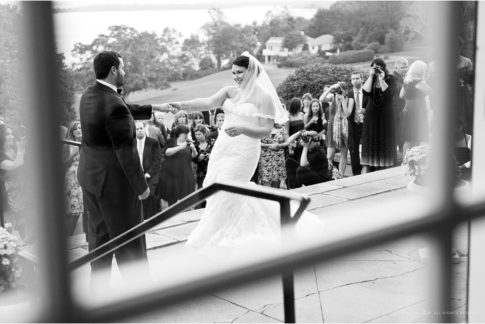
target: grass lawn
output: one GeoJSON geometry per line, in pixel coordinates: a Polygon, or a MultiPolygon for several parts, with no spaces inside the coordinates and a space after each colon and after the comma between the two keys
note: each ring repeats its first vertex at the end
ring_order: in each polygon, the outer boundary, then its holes
{"type": "MultiPolygon", "coordinates": [[[[233,84],[232,76],[230,70],[224,70],[196,80],[173,82],[171,83],[171,87],[163,90],[149,90],[136,92],[129,95],[126,101],[140,104],[151,103],[158,103],[191,99],[210,96],[223,87],[233,84]]],[[[271,80],[276,87],[291,73],[296,69],[292,68],[278,68],[272,65],[267,65],[265,68],[271,80]]]]}

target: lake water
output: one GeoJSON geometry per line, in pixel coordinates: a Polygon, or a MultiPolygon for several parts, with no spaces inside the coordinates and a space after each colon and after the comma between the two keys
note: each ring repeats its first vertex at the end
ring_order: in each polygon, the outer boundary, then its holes
{"type": "MultiPolygon", "coordinates": [[[[80,42],[84,44],[90,43],[100,34],[107,34],[109,26],[118,25],[127,25],[141,31],[155,32],[160,35],[162,30],[167,27],[177,30],[186,38],[193,34],[203,35],[202,26],[210,20],[207,9],[181,9],[177,10],[146,10],[124,11],[80,12],[61,12],[54,15],[58,51],[64,53],[68,63],[72,62],[71,51],[75,43],[80,42]]],[[[243,7],[222,9],[229,23],[234,24],[239,23],[243,25],[250,24],[254,21],[261,23],[264,19],[267,12],[272,10],[281,11],[281,7],[269,6],[245,6],[243,7]]],[[[290,13],[294,16],[299,16],[309,19],[315,14],[317,8],[289,8],[290,13]]]]}

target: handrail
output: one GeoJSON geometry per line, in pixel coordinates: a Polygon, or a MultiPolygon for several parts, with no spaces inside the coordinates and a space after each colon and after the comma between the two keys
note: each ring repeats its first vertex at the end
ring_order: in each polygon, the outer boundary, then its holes
{"type": "MultiPolygon", "coordinates": [[[[310,198],[287,191],[282,191],[265,187],[249,186],[245,186],[223,183],[215,183],[196,191],[178,202],[166,210],[159,213],[146,220],[102,245],[85,255],[68,264],[71,271],[85,264],[96,260],[116,250],[143,235],[152,228],[172,217],[199,203],[219,191],[223,191],[255,197],[278,202],[280,205],[280,217],[282,226],[297,222],[303,212],[310,202],[310,198]],[[293,216],[291,214],[290,200],[296,200],[300,202],[297,210],[293,216]]],[[[292,271],[284,271],[282,274],[284,313],[286,323],[294,323],[296,320],[295,314],[294,291],[294,280],[292,271]]],[[[67,140],[63,140],[63,143],[80,146],[79,142],[67,140]]]]}
{"type": "Polygon", "coordinates": [[[264,187],[250,186],[246,186],[224,183],[215,183],[196,191],[165,210],[156,214],[102,245],[85,255],[73,261],[69,265],[70,269],[73,270],[85,264],[96,260],[112,252],[144,234],[149,230],[172,217],[199,203],[215,193],[219,191],[225,191],[237,194],[241,194],[279,202],[282,207],[291,200],[300,201],[300,205],[292,217],[288,208],[288,215],[281,215],[282,219],[282,224],[296,222],[310,202],[310,198],[288,191],[281,191],[274,189],[264,187]]]}

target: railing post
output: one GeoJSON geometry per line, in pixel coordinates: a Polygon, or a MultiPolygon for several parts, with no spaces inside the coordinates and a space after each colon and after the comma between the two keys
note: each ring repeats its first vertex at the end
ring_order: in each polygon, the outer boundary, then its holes
{"type": "MultiPolygon", "coordinates": [[[[283,271],[282,277],[283,287],[284,311],[285,323],[296,323],[295,308],[294,283],[294,274],[292,270],[283,271]]],[[[285,199],[280,201],[281,226],[284,227],[292,222],[291,216],[290,203],[288,199],[285,199]]]]}

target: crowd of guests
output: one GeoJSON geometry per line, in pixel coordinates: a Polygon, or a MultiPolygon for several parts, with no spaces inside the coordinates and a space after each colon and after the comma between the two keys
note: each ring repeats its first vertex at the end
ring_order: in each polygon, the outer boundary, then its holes
{"type": "MultiPolygon", "coordinates": [[[[260,162],[253,178],[257,184],[279,188],[291,189],[341,178],[350,174],[346,164],[350,155],[351,175],[357,175],[398,165],[398,155],[404,156],[411,148],[429,142],[434,114],[440,111],[433,106],[434,63],[427,64],[419,59],[410,64],[406,58],[400,58],[395,61],[392,74],[383,59],[378,57],[371,62],[369,73],[354,72],[345,79],[334,84],[322,85],[322,93],[316,99],[309,92],[282,103],[287,108],[289,120],[285,125],[276,124],[268,137],[261,140],[260,162]],[[338,152],[340,157],[338,163],[334,160],[338,152]]],[[[143,216],[148,217],[160,211],[164,202],[171,205],[202,187],[212,149],[224,121],[224,110],[218,109],[211,112],[189,114],[183,110],[175,113],[173,125],[166,125],[164,113],[155,112],[150,120],[136,123],[137,148],[143,170],[150,188],[150,198],[143,201],[143,216]]],[[[22,181],[17,180],[24,164],[25,139],[0,120],[0,164],[2,208],[5,212],[5,219],[21,232],[25,232],[25,222],[20,215],[25,204],[22,192],[22,181]]],[[[472,87],[471,83],[472,63],[468,58],[460,57],[458,69],[459,75],[458,85],[460,97],[455,131],[457,164],[462,168],[465,179],[470,177],[472,125],[472,87]]],[[[83,205],[82,191],[77,179],[77,171],[79,163],[79,146],[64,144],[63,150],[66,222],[66,229],[71,236],[80,220],[86,233],[87,212],[83,205]]],[[[75,120],[67,127],[61,126],[61,135],[64,139],[81,142],[82,134],[80,122],[75,120]]],[[[202,203],[197,208],[204,207],[202,203]]]]}

